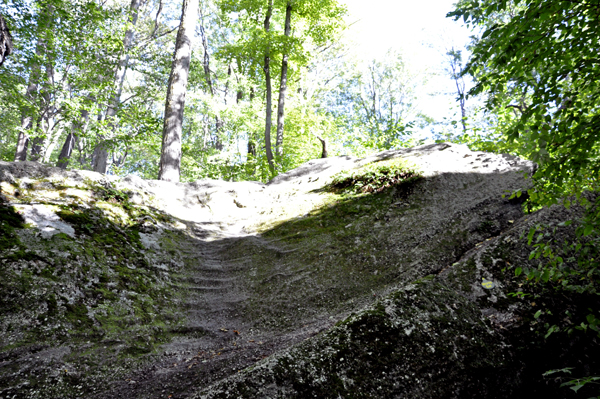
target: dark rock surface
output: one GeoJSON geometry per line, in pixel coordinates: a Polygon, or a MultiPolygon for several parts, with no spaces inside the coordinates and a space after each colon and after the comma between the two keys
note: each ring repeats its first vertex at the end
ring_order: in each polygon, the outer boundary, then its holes
{"type": "MultiPolygon", "coordinates": [[[[558,398],[557,384],[547,385],[540,375],[551,368],[593,364],[598,347],[574,338],[567,344],[544,341],[530,322],[537,305],[509,294],[521,289],[513,265],[528,263],[529,248],[521,235],[535,222],[559,223],[579,211],[555,208],[524,216],[520,202],[509,200],[510,192],[527,190],[534,165],[513,157],[471,152],[466,147],[440,144],[381,153],[361,160],[348,157],[314,160],[267,183],[204,181],[184,184],[142,180],[133,176],[122,179],[85,172],[47,168],[34,163],[0,163],[2,234],[0,245],[0,397],[31,398],[269,398],[273,397],[324,398],[478,398],[525,397],[536,393],[558,398]],[[378,194],[342,195],[327,190],[327,182],[336,172],[399,156],[420,167],[425,177],[411,185],[400,185],[378,194]],[[539,362],[534,360],[556,347],[566,347],[539,362]],[[482,288],[482,277],[494,283],[491,290],[482,288]]],[[[581,307],[579,303],[556,303],[557,309],[581,307]]],[[[578,298],[595,306],[598,299],[578,298]]]]}

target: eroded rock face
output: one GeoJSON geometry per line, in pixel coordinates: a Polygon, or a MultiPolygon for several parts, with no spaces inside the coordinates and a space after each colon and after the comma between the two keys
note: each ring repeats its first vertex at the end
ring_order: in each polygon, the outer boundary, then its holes
{"type": "Polygon", "coordinates": [[[64,397],[128,398],[189,397],[231,398],[280,397],[403,397],[426,398],[507,397],[523,391],[522,378],[530,372],[507,331],[520,331],[529,305],[509,298],[515,272],[502,264],[519,261],[527,250],[519,236],[528,226],[519,203],[508,199],[511,192],[528,189],[534,165],[514,157],[472,152],[463,146],[439,144],[381,153],[364,159],[342,157],[312,161],[265,184],[250,182],[199,181],[191,183],[148,182],[132,176],[122,179],[86,172],[47,168],[34,163],[0,163],[3,235],[0,245],[1,288],[0,349],[0,396],[33,398],[64,397]],[[376,194],[344,196],[325,189],[333,174],[396,156],[405,158],[421,168],[425,179],[376,194]],[[481,287],[481,278],[494,282],[491,291],[481,287]]]}

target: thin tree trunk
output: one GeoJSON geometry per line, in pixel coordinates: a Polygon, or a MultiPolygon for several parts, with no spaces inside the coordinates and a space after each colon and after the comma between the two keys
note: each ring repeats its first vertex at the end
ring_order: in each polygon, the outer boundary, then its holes
{"type": "MultiPolygon", "coordinates": [[[[215,143],[215,147],[218,151],[222,151],[224,147],[223,142],[221,138],[221,133],[223,130],[225,124],[224,120],[219,117],[219,115],[216,115],[215,118],[216,138],[215,143]]],[[[232,72],[230,64],[228,67],[228,78],[226,82],[224,93],[224,102],[227,106],[227,98],[229,86],[229,78],[232,72]]]]}
{"type": "MultiPolygon", "coordinates": [[[[279,158],[283,155],[283,142],[284,120],[284,115],[285,99],[287,88],[288,60],[289,56],[286,52],[284,55],[283,53],[279,95],[277,119],[276,153],[279,158]]],[[[284,33],[287,38],[291,35],[291,21],[292,5],[289,0],[286,7],[285,28],[284,33]]]]}
{"type": "MultiPolygon", "coordinates": [[[[21,128],[19,133],[15,155],[15,162],[20,161],[26,161],[30,138],[28,132],[33,126],[33,112],[34,102],[37,95],[38,87],[38,82],[40,75],[40,64],[34,63],[30,72],[29,83],[26,90],[25,97],[30,104],[23,112],[21,118],[21,128]]],[[[41,57],[43,45],[43,40],[39,39],[36,45],[36,57],[41,57]]]]}
{"type": "Polygon", "coordinates": [[[211,96],[214,96],[214,90],[210,73],[210,56],[208,50],[208,46],[207,39],[204,27],[204,17],[201,9],[201,21],[200,30],[203,48],[204,50],[203,66],[205,77],[211,96]]]}
{"type": "Polygon", "coordinates": [[[177,182],[180,180],[181,142],[186,90],[192,51],[192,39],[194,34],[197,17],[199,0],[183,0],[182,14],[175,47],[175,52],[167,92],[165,108],[163,134],[160,165],[158,179],[177,182]]]}
{"type": "Polygon", "coordinates": [[[72,131],[67,136],[64,143],[56,165],[58,167],[65,169],[67,168],[74,148],[77,140],[77,136],[74,132],[83,132],[88,122],[89,118],[89,111],[83,110],[81,113],[81,118],[80,122],[74,122],[72,126],[72,131]]]}
{"type": "Polygon", "coordinates": [[[0,14],[0,67],[3,63],[5,61],[6,57],[12,53],[13,47],[12,36],[5,22],[4,18],[0,14]]]}
{"type": "MultiPolygon", "coordinates": [[[[200,29],[202,43],[204,51],[203,66],[205,77],[206,82],[208,86],[209,92],[213,99],[215,95],[214,87],[211,76],[210,63],[210,58],[207,37],[204,26],[204,17],[203,12],[201,7],[200,9],[200,16],[201,20],[200,29]]],[[[220,137],[220,133],[223,127],[224,123],[217,114],[214,118],[215,120],[215,135],[214,140],[212,140],[214,148],[220,151],[224,148],[220,137]]],[[[225,91],[225,98],[227,94],[225,91]]]]}
{"type": "MultiPolygon", "coordinates": [[[[264,59],[264,67],[266,90],[266,107],[265,130],[265,145],[267,158],[271,174],[275,174],[275,170],[271,145],[271,135],[270,137],[272,122],[272,90],[270,68],[270,47],[268,43],[268,47],[264,59]]],[[[264,23],[264,30],[268,33],[270,29],[270,20],[272,16],[273,8],[273,0],[269,0],[267,14],[264,23]]],[[[271,40],[268,37],[267,40],[271,40]]]]}
{"type": "Polygon", "coordinates": [[[461,111],[461,122],[463,129],[463,133],[467,132],[466,120],[467,116],[466,114],[465,93],[465,83],[463,78],[461,75],[461,55],[460,51],[456,51],[453,46],[446,54],[450,57],[449,61],[450,61],[451,74],[456,86],[458,96],[459,104],[461,111]]]}
{"type": "MultiPolygon", "coordinates": [[[[108,106],[105,118],[109,123],[109,127],[114,129],[114,118],[117,113],[127,70],[129,65],[130,51],[133,42],[134,34],[133,28],[135,27],[138,17],[138,11],[144,0],[132,0],[130,6],[130,25],[126,31],[123,43],[123,52],[120,58],[117,70],[115,74],[115,83],[117,90],[114,96],[112,97],[108,106]]],[[[92,167],[94,171],[105,174],[108,169],[108,146],[104,136],[99,136],[100,141],[95,148],[92,157],[92,167]]]]}
{"type": "Polygon", "coordinates": [[[43,136],[42,141],[42,147],[40,153],[43,162],[45,163],[49,162],[50,157],[56,145],[58,138],[62,131],[60,130],[55,130],[56,125],[54,117],[55,115],[55,108],[53,102],[53,97],[52,93],[54,89],[54,68],[52,64],[53,60],[51,57],[48,57],[46,67],[46,76],[47,80],[46,85],[46,90],[43,90],[42,97],[44,98],[46,105],[44,114],[42,116],[42,124],[41,124],[43,136]]]}
{"type": "Polygon", "coordinates": [[[322,147],[322,151],[321,158],[327,158],[328,156],[326,144],[327,144],[325,139],[318,135],[315,135],[317,138],[321,143],[322,147]]]}

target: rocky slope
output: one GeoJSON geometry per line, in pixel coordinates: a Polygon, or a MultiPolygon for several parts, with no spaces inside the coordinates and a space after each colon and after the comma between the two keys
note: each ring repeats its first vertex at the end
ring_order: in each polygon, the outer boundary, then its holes
{"type": "MultiPolygon", "coordinates": [[[[555,208],[524,216],[522,198],[509,200],[511,192],[527,190],[534,165],[513,157],[471,152],[463,146],[439,144],[385,152],[363,159],[342,157],[312,161],[265,184],[250,182],[199,181],[185,184],[141,180],[132,176],[122,179],[81,171],[65,171],[29,163],[0,163],[1,207],[0,276],[0,397],[31,398],[134,398],[409,397],[413,398],[518,397],[533,393],[556,394],[556,383],[548,388],[540,373],[570,361],[593,368],[594,341],[573,339],[567,349],[535,361],[559,344],[544,341],[530,324],[536,305],[509,294],[521,289],[513,265],[527,263],[530,249],[521,237],[533,223],[566,221],[580,211],[555,208]],[[403,158],[419,167],[424,178],[376,193],[355,195],[336,192],[327,185],[335,173],[394,158],[403,158]]],[[[598,299],[582,298],[589,305],[598,299]]]]}

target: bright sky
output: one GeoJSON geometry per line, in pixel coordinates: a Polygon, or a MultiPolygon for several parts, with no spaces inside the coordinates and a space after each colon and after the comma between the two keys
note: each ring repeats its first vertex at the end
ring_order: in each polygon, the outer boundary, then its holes
{"type": "MultiPolygon", "coordinates": [[[[446,18],[446,14],[451,11],[456,0],[339,0],[347,5],[350,14],[347,20],[352,25],[347,37],[354,42],[357,53],[366,59],[381,57],[391,48],[401,51],[414,69],[441,73],[444,49],[453,46],[460,49],[466,44],[471,33],[467,28],[450,18],[446,18]]],[[[436,92],[454,92],[453,84],[449,77],[439,76],[430,80],[428,86],[424,88],[420,99],[421,109],[433,117],[438,118],[449,115],[448,108],[455,104],[454,95],[432,94],[436,92]]]]}

